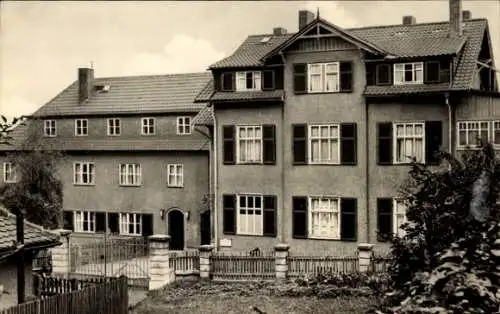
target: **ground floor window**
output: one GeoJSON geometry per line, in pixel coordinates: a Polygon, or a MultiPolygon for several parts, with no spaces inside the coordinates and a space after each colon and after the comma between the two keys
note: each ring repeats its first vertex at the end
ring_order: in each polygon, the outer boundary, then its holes
{"type": "Polygon", "coordinates": [[[237,234],[248,235],[263,235],[263,213],[262,215],[263,208],[262,195],[238,195],[237,234]]]}
{"type": "Polygon", "coordinates": [[[403,224],[407,222],[406,211],[406,206],[403,200],[399,199],[394,199],[393,222],[393,233],[396,234],[401,237],[405,235],[405,231],[401,228],[403,224]]]}
{"type": "Polygon", "coordinates": [[[141,214],[133,213],[121,213],[120,216],[120,234],[131,235],[140,235],[142,234],[141,225],[142,227],[141,220],[141,214]]]}
{"type": "Polygon", "coordinates": [[[75,228],[74,228],[76,232],[94,232],[96,231],[95,226],[96,228],[96,219],[95,212],[85,211],[78,211],[76,212],[75,213],[74,220],[75,228]]]}
{"type": "Polygon", "coordinates": [[[340,236],[340,207],[339,209],[340,202],[338,198],[326,197],[310,197],[309,200],[310,205],[309,218],[310,223],[309,230],[309,238],[315,238],[338,239],[340,236]]]}

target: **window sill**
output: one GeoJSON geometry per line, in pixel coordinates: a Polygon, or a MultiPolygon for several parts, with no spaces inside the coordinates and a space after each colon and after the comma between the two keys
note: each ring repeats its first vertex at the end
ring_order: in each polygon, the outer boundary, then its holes
{"type": "Polygon", "coordinates": [[[265,165],[261,162],[238,162],[235,164],[240,165],[265,165]]]}
{"type": "Polygon", "coordinates": [[[295,94],[302,95],[306,94],[307,95],[314,95],[331,94],[336,94],[351,93],[354,91],[352,90],[345,90],[341,91],[334,91],[328,92],[330,91],[311,92],[295,92],[295,94]]]}
{"type": "Polygon", "coordinates": [[[185,187],[183,186],[179,186],[171,185],[167,185],[167,188],[181,189],[185,187]]]}
{"type": "Polygon", "coordinates": [[[49,137],[50,138],[57,137],[57,135],[43,135],[43,137],[49,137]]]}
{"type": "Polygon", "coordinates": [[[193,134],[191,133],[177,133],[177,135],[182,136],[187,136],[193,134]]]}
{"type": "Polygon", "coordinates": [[[75,137],[87,137],[88,135],[89,134],[78,135],[80,134],[75,134],[75,137]]]}
{"type": "Polygon", "coordinates": [[[18,181],[4,181],[5,184],[11,184],[18,183],[18,181]]]}
{"type": "Polygon", "coordinates": [[[333,238],[329,238],[311,237],[302,237],[294,236],[293,239],[300,240],[309,240],[320,241],[339,242],[357,242],[357,239],[347,239],[333,238]]]}
{"type": "Polygon", "coordinates": [[[74,186],[95,186],[95,183],[88,184],[84,183],[73,183],[74,186]]]}
{"type": "Polygon", "coordinates": [[[233,236],[246,237],[257,237],[261,238],[266,237],[271,237],[269,236],[265,236],[262,234],[247,234],[236,233],[232,234],[233,236]]]}
{"type": "Polygon", "coordinates": [[[142,185],[140,184],[136,185],[128,184],[119,184],[120,187],[141,187],[142,185]]]}
{"type": "Polygon", "coordinates": [[[111,134],[107,134],[107,136],[112,137],[118,137],[122,135],[120,134],[113,135],[111,134]]]}
{"type": "Polygon", "coordinates": [[[141,134],[141,136],[153,136],[157,135],[154,133],[152,134],[141,134]]]}

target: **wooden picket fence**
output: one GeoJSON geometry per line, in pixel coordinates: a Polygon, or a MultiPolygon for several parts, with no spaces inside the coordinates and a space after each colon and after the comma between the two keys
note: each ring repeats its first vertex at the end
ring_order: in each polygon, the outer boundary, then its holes
{"type": "Polygon", "coordinates": [[[194,250],[192,251],[173,251],[169,252],[169,263],[170,269],[175,269],[175,274],[179,276],[186,275],[194,275],[199,274],[199,264],[200,260],[199,255],[199,250],[194,250]]]}
{"type": "Polygon", "coordinates": [[[241,281],[264,280],[274,280],[276,276],[275,267],[275,257],[273,252],[256,255],[245,253],[240,253],[238,254],[234,252],[230,253],[218,252],[212,254],[211,258],[212,270],[211,272],[213,281],[241,281]]]}
{"type": "Polygon", "coordinates": [[[51,290],[64,291],[51,296],[40,296],[35,300],[28,302],[0,311],[0,314],[91,314],[97,313],[108,314],[124,314],[128,313],[128,291],[127,278],[123,277],[104,280],[101,282],[81,282],[73,283],[69,280],[54,280],[41,277],[45,288],[49,286],[51,290]]]}
{"type": "Polygon", "coordinates": [[[332,273],[353,273],[359,271],[359,260],[357,256],[349,257],[336,257],[326,256],[322,257],[306,256],[288,256],[288,277],[293,278],[302,277],[306,275],[315,276],[313,275],[332,273]]]}
{"type": "Polygon", "coordinates": [[[371,259],[370,270],[372,272],[378,273],[387,272],[392,261],[393,260],[391,256],[387,255],[380,255],[374,254],[371,259]]]}

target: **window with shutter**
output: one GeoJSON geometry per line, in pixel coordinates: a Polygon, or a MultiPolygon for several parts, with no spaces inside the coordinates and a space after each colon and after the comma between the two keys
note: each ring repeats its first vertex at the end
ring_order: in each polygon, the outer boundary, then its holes
{"type": "Polygon", "coordinates": [[[308,235],[308,215],[307,211],[308,205],[307,206],[308,201],[307,197],[303,196],[294,196],[292,199],[292,234],[293,238],[300,238],[305,239],[308,235]]]}
{"type": "Polygon", "coordinates": [[[427,164],[439,164],[439,153],[442,143],[442,121],[425,121],[425,159],[427,164]]]}
{"type": "Polygon", "coordinates": [[[356,147],[357,141],[357,127],[356,123],[345,123],[341,125],[341,164],[346,165],[357,165],[357,151],[356,147]]]}
{"type": "Polygon", "coordinates": [[[294,64],[294,92],[298,94],[301,93],[306,93],[307,91],[307,64],[294,64]]]}
{"type": "Polygon", "coordinates": [[[276,152],[275,125],[263,125],[263,163],[266,164],[275,164],[276,162],[276,152]]]}
{"type": "Polygon", "coordinates": [[[378,198],[377,201],[377,215],[378,237],[378,242],[382,242],[386,241],[388,237],[392,234],[393,228],[393,198],[378,198]]]}
{"type": "Polygon", "coordinates": [[[63,217],[64,221],[63,223],[64,229],[74,231],[74,225],[73,216],[73,212],[71,211],[64,211],[63,217]]]}
{"type": "Polygon", "coordinates": [[[235,89],[235,74],[232,72],[221,73],[221,80],[222,82],[221,87],[221,91],[234,91],[235,89]]]}
{"type": "Polygon", "coordinates": [[[236,234],[236,195],[223,195],[223,234],[236,234]]]}
{"type": "Polygon", "coordinates": [[[439,81],[442,82],[450,82],[451,76],[451,64],[450,60],[443,60],[440,62],[439,81]]]}
{"type": "Polygon", "coordinates": [[[264,70],[263,73],[263,79],[262,86],[262,90],[271,90],[275,89],[275,74],[274,70],[264,70]]]}
{"type": "Polygon", "coordinates": [[[277,221],[276,217],[277,213],[277,197],[268,195],[263,197],[263,206],[264,204],[263,211],[264,214],[263,219],[263,235],[265,236],[276,237],[276,225],[277,221]]]}
{"type": "Polygon", "coordinates": [[[223,126],[223,160],[224,164],[234,164],[236,159],[235,156],[235,147],[236,149],[235,140],[235,127],[233,126],[223,126]]]}
{"type": "Polygon", "coordinates": [[[153,235],[154,226],[153,223],[153,214],[142,214],[142,235],[145,236],[149,236],[153,235]]]}
{"type": "Polygon", "coordinates": [[[425,79],[425,83],[438,83],[440,80],[440,62],[438,61],[429,61],[425,62],[425,71],[424,75],[425,79]]]}
{"type": "Polygon", "coordinates": [[[111,233],[119,233],[119,214],[117,213],[108,213],[108,227],[111,233]]]}
{"type": "Polygon", "coordinates": [[[376,65],[372,63],[366,63],[366,84],[369,86],[376,85],[376,65]]]}
{"type": "Polygon", "coordinates": [[[107,231],[106,224],[106,213],[102,212],[96,212],[96,232],[105,232],[107,231]]]}
{"type": "Polygon", "coordinates": [[[356,241],[357,237],[357,200],[354,198],[342,198],[341,201],[341,223],[340,221],[341,233],[340,231],[342,241],[356,241]]]}
{"type": "Polygon", "coordinates": [[[378,165],[388,165],[392,164],[392,153],[393,149],[392,142],[392,122],[383,123],[378,123],[377,128],[377,137],[378,139],[377,144],[378,165]]]}
{"type": "Polygon", "coordinates": [[[293,144],[293,164],[298,165],[302,165],[307,164],[307,125],[303,124],[296,124],[292,125],[293,131],[292,130],[293,144]]]}
{"type": "Polygon", "coordinates": [[[391,66],[388,64],[378,64],[376,67],[376,84],[379,85],[389,85],[392,83],[391,78],[392,80],[391,66]]]}
{"type": "Polygon", "coordinates": [[[352,92],[353,88],[353,77],[352,62],[340,62],[340,92],[352,92]]]}

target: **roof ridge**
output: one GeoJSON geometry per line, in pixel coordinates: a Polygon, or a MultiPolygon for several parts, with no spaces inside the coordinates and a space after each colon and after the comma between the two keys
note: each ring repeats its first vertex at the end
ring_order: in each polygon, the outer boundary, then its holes
{"type": "MultiPolygon", "coordinates": [[[[397,24],[384,25],[368,26],[349,28],[345,28],[345,30],[357,30],[372,29],[385,28],[401,26],[402,27],[413,27],[417,26],[434,25],[445,24],[449,24],[449,21],[439,21],[437,22],[432,22],[418,23],[409,25],[397,24]]],[[[475,19],[471,19],[464,21],[465,23],[475,21],[487,21],[487,19],[485,18],[473,18],[475,19]]]]}
{"type": "Polygon", "coordinates": [[[142,78],[163,77],[181,76],[194,75],[200,75],[208,73],[210,73],[210,71],[206,71],[202,72],[196,72],[176,73],[157,74],[153,74],[133,75],[115,76],[97,77],[93,78],[96,80],[106,79],[127,78],[142,78]]]}

